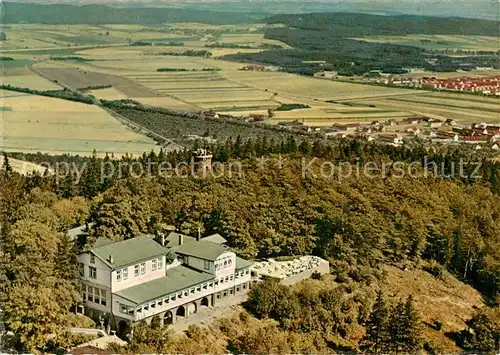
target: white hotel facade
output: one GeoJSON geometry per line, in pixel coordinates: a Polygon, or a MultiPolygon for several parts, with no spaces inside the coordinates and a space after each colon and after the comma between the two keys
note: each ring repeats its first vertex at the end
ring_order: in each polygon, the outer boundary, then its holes
{"type": "Polygon", "coordinates": [[[172,233],[158,242],[151,236],[140,236],[120,242],[115,242],[105,238],[99,238],[91,249],[78,256],[81,280],[81,292],[83,300],[79,310],[97,320],[101,319],[113,329],[123,330],[142,320],[150,322],[153,316],[158,316],[163,324],[171,324],[181,317],[186,317],[196,312],[202,307],[210,307],[225,299],[248,291],[251,279],[250,270],[252,263],[238,257],[232,250],[225,246],[225,240],[218,234],[201,239],[172,233]]]}

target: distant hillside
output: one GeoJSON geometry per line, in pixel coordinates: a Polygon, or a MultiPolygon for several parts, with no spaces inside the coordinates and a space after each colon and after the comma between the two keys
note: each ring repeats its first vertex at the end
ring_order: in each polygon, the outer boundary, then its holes
{"type": "MultiPolygon", "coordinates": [[[[336,12],[344,12],[369,13],[385,15],[411,14],[415,15],[428,16],[480,18],[497,20],[500,7],[500,3],[489,0],[456,0],[452,1],[432,0],[414,1],[410,0],[388,1],[352,0],[335,1],[321,0],[317,1],[263,0],[214,0],[210,1],[196,0],[186,0],[182,1],[172,0],[29,0],[30,2],[46,4],[51,3],[81,5],[95,3],[120,7],[140,7],[144,6],[190,8],[198,10],[244,12],[287,13],[336,12]]],[[[26,2],[26,0],[9,0],[13,2],[26,2]]]]}
{"type": "Polygon", "coordinates": [[[3,6],[3,23],[30,23],[53,24],[157,24],[171,22],[195,22],[211,24],[234,24],[251,23],[263,17],[259,16],[246,13],[220,12],[213,11],[169,8],[141,8],[127,9],[94,4],[79,6],[60,4],[42,5],[29,3],[5,2],[3,6]]]}
{"type": "Polygon", "coordinates": [[[301,29],[321,31],[328,31],[328,34],[341,37],[354,37],[380,35],[396,35],[419,34],[468,35],[499,36],[498,21],[461,18],[443,18],[405,15],[395,16],[387,16],[353,13],[310,13],[308,14],[277,15],[267,18],[266,22],[270,24],[282,23],[290,27],[301,29]]]}

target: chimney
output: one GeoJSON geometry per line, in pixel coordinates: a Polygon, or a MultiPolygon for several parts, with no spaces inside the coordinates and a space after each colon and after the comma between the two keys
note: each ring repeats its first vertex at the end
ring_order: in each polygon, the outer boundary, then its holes
{"type": "Polygon", "coordinates": [[[201,238],[201,230],[199,227],[197,230],[197,235],[196,239],[198,242],[201,238]]]}
{"type": "Polygon", "coordinates": [[[181,234],[179,234],[178,239],[178,245],[182,245],[183,243],[183,235],[181,234]]]}
{"type": "Polygon", "coordinates": [[[165,233],[163,231],[159,230],[156,232],[157,236],[156,241],[160,243],[163,246],[165,246],[165,233]]]}
{"type": "Polygon", "coordinates": [[[113,264],[114,260],[113,256],[111,255],[109,255],[108,260],[111,264],[113,264]]]}

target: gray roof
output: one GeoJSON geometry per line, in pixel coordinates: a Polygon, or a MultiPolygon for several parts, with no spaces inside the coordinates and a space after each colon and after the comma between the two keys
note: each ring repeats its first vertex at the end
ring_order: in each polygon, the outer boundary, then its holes
{"type": "Polygon", "coordinates": [[[254,264],[251,262],[246,260],[239,257],[236,257],[236,264],[235,268],[238,270],[239,269],[241,269],[249,267],[254,264]]]}
{"type": "Polygon", "coordinates": [[[183,244],[175,248],[175,253],[184,255],[193,256],[201,259],[213,261],[217,259],[220,255],[227,252],[231,250],[219,244],[208,241],[203,240],[197,241],[196,240],[185,242],[183,244]]]}
{"type": "Polygon", "coordinates": [[[131,301],[137,304],[139,304],[159,298],[213,279],[214,275],[207,273],[198,271],[182,265],[167,270],[165,277],[157,279],[117,292],[118,295],[131,301]]]}
{"type": "Polygon", "coordinates": [[[171,247],[175,247],[179,246],[179,238],[182,236],[184,242],[189,241],[195,240],[195,238],[175,232],[170,232],[166,238],[165,236],[165,246],[170,248],[171,247]]]}
{"type": "Polygon", "coordinates": [[[202,240],[207,241],[218,244],[224,244],[228,241],[219,234],[214,234],[203,238],[202,239],[202,240]]]}
{"type": "Polygon", "coordinates": [[[139,236],[124,241],[98,246],[89,250],[94,254],[111,268],[115,269],[159,256],[167,254],[168,250],[153,240],[145,236],[139,236]],[[113,257],[113,263],[110,263],[109,258],[111,254],[113,257]]]}
{"type": "Polygon", "coordinates": [[[92,247],[93,249],[101,247],[107,245],[115,243],[117,241],[114,241],[105,237],[99,237],[94,243],[92,247]]]}

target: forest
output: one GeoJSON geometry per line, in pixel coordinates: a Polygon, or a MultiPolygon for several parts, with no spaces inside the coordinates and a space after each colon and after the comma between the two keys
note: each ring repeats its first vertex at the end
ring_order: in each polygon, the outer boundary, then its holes
{"type": "Polygon", "coordinates": [[[337,37],[357,37],[381,35],[402,36],[412,34],[427,34],[493,36],[498,36],[497,21],[468,18],[451,18],[405,15],[389,16],[359,13],[332,13],[284,14],[275,15],[266,18],[266,22],[270,24],[284,24],[291,28],[324,31],[329,31],[337,37]]]}
{"type": "Polygon", "coordinates": [[[170,22],[191,22],[204,23],[216,25],[252,23],[262,18],[262,14],[243,13],[222,11],[213,11],[189,9],[171,8],[138,7],[131,10],[127,8],[121,8],[96,4],[89,4],[81,6],[66,4],[42,4],[11,2],[4,2],[2,6],[4,15],[1,21],[6,24],[21,23],[60,24],[158,24],[170,22]],[[54,16],[55,12],[59,16],[54,16]]]}
{"type": "Polygon", "coordinates": [[[379,70],[392,74],[402,74],[404,68],[412,67],[423,68],[434,71],[453,72],[459,69],[468,69],[480,66],[498,68],[498,59],[496,55],[482,56],[451,57],[439,53],[437,63],[430,65],[427,60],[431,54],[420,48],[410,46],[367,42],[356,38],[378,35],[404,36],[410,34],[441,34],[497,36],[497,25],[495,21],[474,19],[421,17],[417,16],[385,16],[366,14],[340,13],[311,13],[296,15],[277,15],[266,18],[268,24],[284,24],[286,27],[268,28],[265,32],[265,38],[281,41],[293,47],[293,49],[268,51],[257,53],[241,53],[225,56],[229,60],[255,62],[280,66],[284,71],[305,75],[311,75],[322,70],[333,70],[344,76],[362,75],[373,70],[379,70]],[[326,61],[327,65],[323,67],[313,64],[305,64],[303,61],[326,61]]]}
{"type": "MultiPolygon", "coordinates": [[[[429,263],[432,275],[447,272],[481,291],[486,303],[459,333],[451,335],[461,349],[492,352],[500,341],[498,310],[500,283],[500,204],[498,166],[484,159],[480,180],[470,181],[431,175],[418,178],[389,174],[385,176],[351,176],[339,181],[338,176],[300,176],[302,159],[317,157],[313,168],[325,161],[359,162],[398,160],[410,162],[427,153],[346,141],[328,146],[322,142],[296,141],[293,137],[280,141],[264,137],[245,141],[240,138],[212,147],[215,160],[221,162],[241,162],[244,175],[207,179],[167,177],[154,170],[150,177],[137,178],[129,169],[119,176],[106,173],[102,180],[102,166],[111,169],[119,160],[100,158],[30,156],[30,160],[52,159],[52,163],[67,162],[87,167],[83,174],[20,176],[12,171],[7,159],[0,172],[3,201],[0,207],[2,254],[2,288],[6,327],[15,332],[15,348],[26,351],[49,351],[70,346],[74,342],[63,329],[69,324],[79,324],[71,312],[77,300],[74,256],[101,235],[119,240],[154,231],[162,225],[173,225],[185,234],[219,232],[239,255],[250,259],[295,255],[314,254],[330,260],[332,274],[291,288],[272,283],[263,283],[252,289],[245,312],[219,321],[207,329],[192,327],[185,336],[171,334],[167,328],[140,324],[131,343],[125,348],[116,350],[121,353],[179,352],[196,354],[202,352],[269,353],[294,352],[330,353],[364,350],[397,353],[424,349],[436,351],[438,345],[425,338],[422,331],[427,325],[422,322],[411,298],[399,299],[389,298],[379,285],[384,279],[383,265],[397,265],[411,269],[420,263],[429,263]],[[91,236],[72,245],[63,234],[65,230],[85,222],[95,222],[91,236]],[[263,167],[256,158],[262,155],[272,158],[263,167]],[[34,306],[38,312],[35,318],[27,309],[34,306]]],[[[146,154],[138,159],[123,157],[120,162],[190,162],[191,151],[146,154]]],[[[447,165],[460,158],[470,159],[467,152],[458,151],[447,155],[430,154],[429,158],[447,165]]]]}

